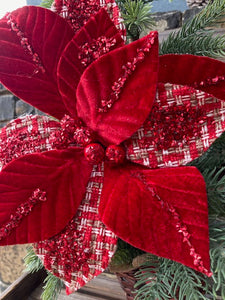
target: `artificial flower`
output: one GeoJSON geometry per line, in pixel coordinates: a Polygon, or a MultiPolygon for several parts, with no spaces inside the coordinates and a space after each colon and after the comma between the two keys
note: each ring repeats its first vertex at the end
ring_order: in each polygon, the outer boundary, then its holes
{"type": "MultiPolygon", "coordinates": [[[[76,290],[105,269],[116,249],[117,237],[147,252],[177,261],[210,276],[207,197],[205,183],[201,174],[195,167],[185,166],[190,161],[200,156],[225,129],[223,101],[224,96],[225,64],[208,58],[189,55],[166,55],[158,58],[158,41],[156,31],[126,46],[120,33],[103,8],[97,12],[100,3],[87,1],[66,1],[66,8],[63,12],[62,1],[55,1],[55,12],[39,7],[25,7],[8,14],[0,21],[1,45],[0,81],[17,96],[61,121],[44,116],[25,116],[13,121],[2,130],[0,138],[0,156],[2,169],[0,175],[0,245],[23,243],[35,243],[36,252],[41,258],[46,268],[65,281],[69,292],[76,290]],[[92,18],[89,9],[92,4],[96,6],[92,18]]],[[[118,25],[119,21],[114,12],[114,22],[118,25]]]]}

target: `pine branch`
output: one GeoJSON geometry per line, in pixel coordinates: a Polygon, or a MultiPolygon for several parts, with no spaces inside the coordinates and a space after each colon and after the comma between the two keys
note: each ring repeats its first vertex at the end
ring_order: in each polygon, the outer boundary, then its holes
{"type": "Polygon", "coordinates": [[[210,236],[210,243],[211,249],[210,251],[211,267],[213,271],[212,291],[215,298],[216,297],[221,296],[223,300],[224,298],[225,300],[225,219],[214,218],[210,218],[209,220],[210,236]]]}
{"type": "Polygon", "coordinates": [[[59,278],[53,275],[52,273],[48,272],[48,276],[46,278],[44,282],[45,284],[44,288],[43,286],[44,291],[41,296],[41,299],[44,300],[54,300],[58,299],[58,297],[64,285],[63,281],[59,278]]]}
{"type": "Polygon", "coordinates": [[[53,4],[54,0],[42,0],[41,4],[39,5],[42,7],[47,8],[51,8],[52,4],[53,4]]]}
{"type": "Polygon", "coordinates": [[[28,271],[30,273],[34,273],[38,271],[43,268],[43,265],[41,261],[34,251],[32,246],[27,248],[27,253],[25,257],[24,258],[24,262],[26,267],[26,271],[28,271]]]}
{"type": "Polygon", "coordinates": [[[170,299],[172,298],[181,300],[206,299],[205,293],[209,291],[209,287],[206,276],[197,274],[195,271],[183,265],[173,261],[167,259],[159,258],[158,263],[146,262],[136,276],[138,280],[138,282],[135,287],[138,288],[136,299],[145,300],[143,299],[153,300],[157,299],[164,300],[170,299]]]}
{"type": "Polygon", "coordinates": [[[142,0],[125,0],[120,4],[121,8],[122,16],[127,29],[128,35],[130,35],[133,40],[137,40],[140,36],[141,32],[151,29],[152,27],[155,23],[152,17],[151,12],[151,7],[152,7],[150,3],[146,3],[142,0]]]}
{"type": "Polygon", "coordinates": [[[224,167],[220,169],[214,169],[211,171],[207,169],[202,173],[206,183],[208,200],[209,208],[209,215],[224,216],[225,218],[225,167],[224,167]]]}
{"type": "Polygon", "coordinates": [[[207,56],[216,57],[221,57],[225,55],[224,48],[225,50],[225,35],[214,36],[212,31],[207,28],[216,24],[220,22],[221,18],[225,16],[225,0],[215,0],[209,3],[202,11],[191,20],[184,24],[178,32],[174,32],[169,35],[167,39],[162,44],[160,48],[160,54],[177,53],[183,54],[184,53],[207,56]]]}

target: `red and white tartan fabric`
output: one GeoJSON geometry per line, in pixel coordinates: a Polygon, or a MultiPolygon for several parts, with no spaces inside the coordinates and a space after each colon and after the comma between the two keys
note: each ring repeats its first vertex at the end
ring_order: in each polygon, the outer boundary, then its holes
{"type": "Polygon", "coordinates": [[[121,35],[125,41],[126,39],[126,32],[122,17],[118,7],[114,0],[81,0],[83,1],[77,0],[55,0],[52,7],[52,10],[61,16],[65,18],[75,31],[81,28],[88,20],[92,16],[99,11],[100,8],[102,7],[106,9],[110,17],[114,23],[116,27],[120,30],[121,35]]]}
{"type": "Polygon", "coordinates": [[[159,84],[155,102],[154,102],[152,110],[148,118],[140,129],[129,139],[125,143],[127,159],[133,162],[153,168],[174,167],[185,165],[205,152],[216,138],[220,136],[224,130],[225,124],[225,110],[224,101],[219,100],[212,96],[206,93],[187,86],[174,85],[170,84],[159,84]]]}
{"type": "Polygon", "coordinates": [[[104,271],[108,265],[110,260],[116,249],[117,239],[114,233],[107,229],[103,223],[99,220],[98,211],[103,183],[104,171],[104,164],[94,165],[89,182],[86,189],[86,195],[78,209],[75,217],[69,223],[62,232],[50,239],[39,243],[35,245],[36,252],[43,262],[45,267],[55,275],[64,280],[67,288],[67,293],[69,294],[75,291],[84,285],[89,281],[104,271]]]}
{"type": "Polygon", "coordinates": [[[0,169],[12,160],[20,157],[24,155],[36,152],[40,152],[52,150],[52,146],[49,141],[49,136],[59,127],[59,123],[53,120],[46,116],[39,116],[27,115],[11,121],[8,125],[1,130],[0,135],[0,169]]]}
{"type": "MultiPolygon", "coordinates": [[[[78,209],[76,216],[71,220],[63,231],[49,240],[40,243],[36,245],[36,250],[43,262],[46,268],[64,280],[67,287],[67,292],[70,293],[78,289],[93,278],[103,272],[107,266],[116,249],[117,238],[114,233],[107,229],[103,223],[99,220],[98,213],[98,209],[103,182],[104,172],[104,163],[94,167],[87,187],[85,197],[78,209]]],[[[30,115],[21,117],[10,122],[7,126],[3,128],[0,134],[0,169],[12,160],[28,154],[53,150],[53,146],[51,136],[60,126],[59,122],[53,120],[46,116],[37,116],[30,115]]]]}

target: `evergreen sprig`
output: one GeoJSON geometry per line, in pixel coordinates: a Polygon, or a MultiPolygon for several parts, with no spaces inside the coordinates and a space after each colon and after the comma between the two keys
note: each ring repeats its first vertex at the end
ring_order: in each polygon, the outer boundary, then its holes
{"type": "Polygon", "coordinates": [[[210,251],[211,267],[213,271],[212,281],[211,282],[212,287],[211,289],[214,297],[216,300],[218,296],[221,296],[223,300],[224,298],[225,300],[225,219],[223,218],[219,218],[211,217],[209,218],[210,238],[210,243],[211,249],[210,251]]]}
{"type": "Polygon", "coordinates": [[[160,54],[176,53],[183,54],[185,53],[213,57],[217,58],[225,55],[224,48],[225,50],[225,35],[214,36],[212,31],[208,27],[212,26],[220,22],[221,18],[225,17],[225,0],[215,0],[210,2],[204,9],[191,20],[184,24],[181,29],[177,32],[172,32],[165,41],[163,41],[160,47],[160,54]]]}
{"type": "Polygon", "coordinates": [[[146,3],[142,0],[125,0],[120,4],[123,20],[124,18],[124,24],[126,25],[128,36],[130,36],[132,40],[137,40],[140,36],[141,32],[152,28],[152,27],[155,23],[152,17],[151,10],[152,7],[150,3],[146,3]]]}
{"type": "Polygon", "coordinates": [[[51,8],[52,5],[54,0],[42,0],[41,4],[39,5],[42,7],[47,8],[51,8]]]}
{"type": "MultiPolygon", "coordinates": [[[[61,290],[64,285],[63,281],[59,278],[55,276],[47,270],[48,275],[45,279],[44,284],[45,282],[45,286],[43,287],[43,291],[44,290],[41,296],[42,300],[56,300],[61,291],[61,290]]],[[[38,257],[34,251],[32,246],[31,246],[27,248],[27,253],[25,257],[24,258],[24,262],[26,267],[26,271],[30,273],[34,273],[38,271],[43,268],[43,266],[42,262],[39,257],[38,257]]]]}
{"type": "Polygon", "coordinates": [[[45,285],[43,288],[44,290],[41,296],[42,300],[54,300],[58,299],[58,297],[64,285],[63,281],[59,278],[53,275],[52,273],[48,272],[48,275],[44,281],[45,285]]]}
{"type": "Polygon", "coordinates": [[[206,293],[209,292],[209,285],[207,281],[207,277],[201,274],[199,274],[193,270],[183,265],[173,261],[166,259],[162,258],[158,258],[158,265],[155,265],[150,262],[146,262],[141,269],[137,272],[136,276],[138,281],[135,287],[138,288],[136,298],[134,299],[143,300],[153,300],[157,299],[162,300],[172,299],[187,300],[191,300],[195,299],[198,300],[203,299],[203,300],[207,299],[206,297],[206,293]]]}
{"type": "Polygon", "coordinates": [[[28,271],[30,273],[34,273],[42,269],[43,267],[42,261],[40,259],[36,254],[34,251],[32,246],[31,246],[27,248],[27,253],[25,257],[24,258],[24,262],[26,267],[26,271],[28,271]]]}

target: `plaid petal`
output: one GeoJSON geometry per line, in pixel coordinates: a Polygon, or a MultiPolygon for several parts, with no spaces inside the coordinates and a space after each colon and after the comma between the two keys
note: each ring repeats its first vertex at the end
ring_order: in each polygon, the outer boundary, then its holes
{"type": "Polygon", "coordinates": [[[72,293],[105,270],[110,260],[116,249],[117,238],[111,231],[107,229],[103,223],[99,220],[98,211],[102,188],[104,172],[103,165],[93,166],[93,170],[86,191],[86,195],[79,208],[76,215],[61,233],[48,240],[39,243],[35,245],[36,252],[43,262],[45,267],[55,275],[64,280],[67,287],[67,292],[72,293]]]}
{"type": "Polygon", "coordinates": [[[81,0],[83,1],[77,0],[55,0],[52,7],[52,10],[61,16],[65,18],[72,27],[75,32],[81,28],[88,20],[92,16],[99,11],[101,7],[107,8],[106,9],[114,23],[121,33],[121,36],[125,39],[126,32],[125,27],[122,22],[122,20],[118,6],[114,0],[81,0]]]}
{"type": "Polygon", "coordinates": [[[0,169],[12,160],[31,153],[49,151],[47,150],[52,150],[52,146],[49,141],[49,137],[53,131],[54,131],[59,127],[59,123],[53,120],[46,116],[39,116],[27,115],[11,121],[6,127],[2,128],[0,135],[0,169]]]}
{"type": "Polygon", "coordinates": [[[171,167],[175,167],[186,164],[194,159],[198,157],[206,151],[215,139],[221,135],[225,127],[225,111],[224,102],[215,98],[211,95],[187,86],[174,85],[170,84],[159,84],[155,102],[148,118],[140,129],[129,139],[124,142],[127,152],[127,158],[133,162],[153,168],[171,167]]]}

